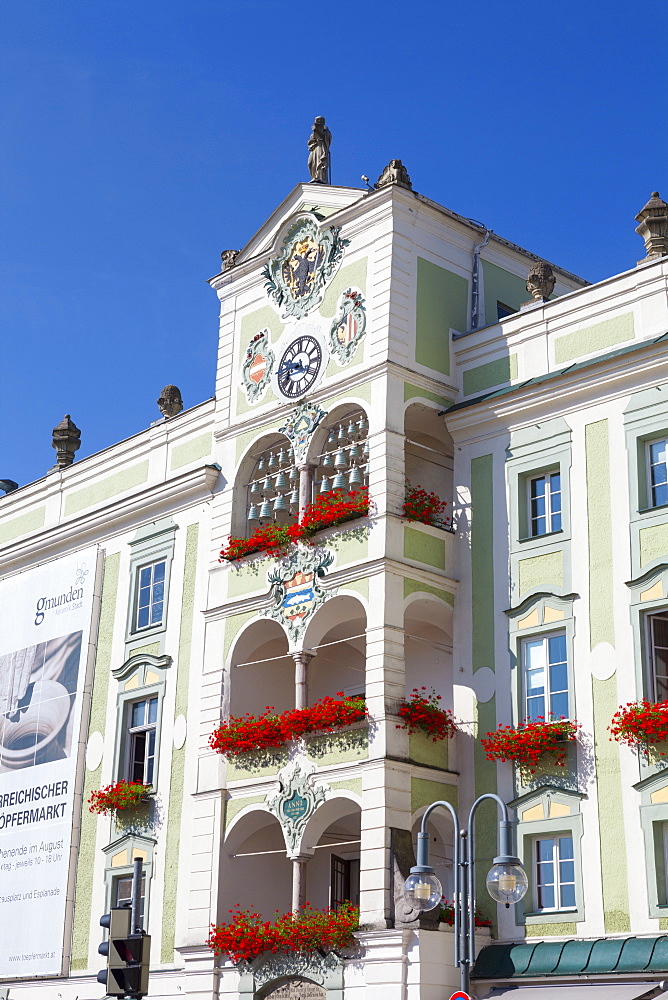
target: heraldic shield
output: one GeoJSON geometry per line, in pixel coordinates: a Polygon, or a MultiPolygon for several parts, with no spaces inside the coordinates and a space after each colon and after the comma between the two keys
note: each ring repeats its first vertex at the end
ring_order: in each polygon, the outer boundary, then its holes
{"type": "Polygon", "coordinates": [[[269,296],[281,310],[283,319],[289,317],[303,318],[321,302],[325,287],[340,265],[344,249],[349,241],[340,238],[340,228],[331,227],[321,230],[317,218],[311,214],[300,216],[289,228],[279,253],[270,260],[262,272],[267,281],[265,287],[269,296]]]}
{"type": "Polygon", "coordinates": [[[255,335],[251,340],[246,351],[242,368],[242,377],[247,398],[250,403],[256,402],[263,393],[274,367],[275,357],[269,345],[270,331],[265,328],[255,335]]]}
{"type": "Polygon", "coordinates": [[[331,352],[337,359],[340,365],[344,366],[352,360],[357,346],[364,335],[366,328],[366,318],[365,301],[360,290],[352,287],[347,289],[340,297],[337,307],[337,312],[329,331],[329,344],[331,352]]]}
{"type": "Polygon", "coordinates": [[[320,581],[334,560],[333,553],[325,549],[305,547],[300,546],[289,555],[278,562],[268,574],[267,579],[273,590],[274,606],[261,613],[279,621],[285,628],[291,640],[295,641],[303,632],[309,619],[317,609],[327,598],[335,594],[336,590],[323,591],[320,581]]]}

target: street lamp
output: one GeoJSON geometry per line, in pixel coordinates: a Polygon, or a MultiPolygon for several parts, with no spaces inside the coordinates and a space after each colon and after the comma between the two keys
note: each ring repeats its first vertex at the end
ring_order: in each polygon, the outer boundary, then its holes
{"type": "Polygon", "coordinates": [[[512,854],[511,833],[512,825],[509,820],[507,806],[500,797],[493,793],[486,793],[477,798],[470,810],[467,829],[461,829],[456,809],[447,801],[432,802],[424,814],[418,838],[416,865],[412,867],[404,886],[405,897],[412,907],[421,911],[433,909],[440,903],[442,896],[441,884],[429,863],[427,821],[432,811],[441,806],[450,812],[455,827],[454,850],[454,902],[455,964],[460,970],[461,991],[469,993],[471,967],[475,956],[475,878],[474,815],[480,803],[487,799],[495,800],[503,816],[499,821],[499,855],[493,859],[493,866],[486,877],[486,886],[491,898],[508,906],[521,900],[527,892],[528,879],[519,859],[512,854]]]}

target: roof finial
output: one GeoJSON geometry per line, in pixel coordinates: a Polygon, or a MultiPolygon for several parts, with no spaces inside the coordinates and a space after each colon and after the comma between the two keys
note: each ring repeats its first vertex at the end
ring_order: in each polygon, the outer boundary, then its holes
{"type": "Polygon", "coordinates": [[[650,199],[635,218],[639,224],[635,231],[644,239],[646,251],[646,257],[637,263],[643,263],[648,260],[656,259],[668,254],[668,204],[660,198],[658,191],[653,191],[650,199]]]}
{"type": "Polygon", "coordinates": [[[331,171],[330,148],[332,138],[330,130],[326,127],[324,116],[317,116],[314,121],[312,131],[308,141],[309,156],[308,161],[308,167],[312,183],[331,184],[331,171]]]}
{"type": "Polygon", "coordinates": [[[71,419],[69,414],[66,414],[63,419],[53,430],[52,446],[57,451],[57,467],[61,469],[68,467],[73,463],[75,453],[80,447],[80,442],[81,432],[71,419]]]}

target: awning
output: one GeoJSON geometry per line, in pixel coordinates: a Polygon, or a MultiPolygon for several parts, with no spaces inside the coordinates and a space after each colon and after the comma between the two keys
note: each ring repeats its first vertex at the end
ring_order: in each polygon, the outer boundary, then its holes
{"type": "MultiPolygon", "coordinates": [[[[668,979],[668,935],[640,937],[584,939],[532,942],[522,941],[485,946],[478,955],[472,973],[472,979],[508,982],[514,979],[568,978],[578,976],[603,979],[618,976],[641,975],[668,979]]],[[[619,996],[618,1000],[634,1000],[644,994],[640,991],[619,996]]],[[[537,993],[532,992],[533,1000],[542,1000],[537,993]]],[[[515,992],[513,1000],[523,1000],[515,992]]],[[[573,993],[572,1000],[579,1000],[573,993]]]]}
{"type": "Polygon", "coordinates": [[[603,984],[565,983],[544,986],[525,986],[494,989],[485,995],[481,1000],[559,1000],[610,1000],[639,1000],[644,997],[652,998],[666,998],[666,994],[661,991],[658,983],[640,982],[636,983],[603,984]]]}

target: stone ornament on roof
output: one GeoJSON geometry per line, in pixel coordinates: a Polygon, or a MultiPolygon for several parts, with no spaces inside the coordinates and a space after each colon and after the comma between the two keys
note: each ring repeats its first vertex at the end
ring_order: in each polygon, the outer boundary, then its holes
{"type": "Polygon", "coordinates": [[[166,385],[163,389],[157,401],[157,404],[163,416],[167,418],[175,416],[183,410],[183,404],[180,391],[176,385],[166,385]]]}
{"type": "Polygon", "coordinates": [[[547,301],[553,292],[556,281],[555,276],[551,267],[547,262],[542,261],[538,261],[530,268],[526,283],[526,289],[532,296],[535,301],[547,301]]]}
{"type": "Polygon", "coordinates": [[[646,251],[646,257],[637,263],[642,263],[646,260],[656,259],[668,254],[668,204],[660,198],[658,191],[653,191],[650,199],[635,218],[639,224],[635,231],[644,239],[646,251]]]}
{"type": "Polygon", "coordinates": [[[80,442],[81,432],[71,419],[69,414],[66,414],[63,419],[53,430],[52,447],[57,451],[57,464],[58,468],[65,468],[71,465],[74,460],[74,454],[80,447],[80,442]]]}
{"type": "Polygon", "coordinates": [[[232,268],[240,251],[231,249],[221,252],[221,269],[223,272],[232,268]]]}
{"type": "Polygon", "coordinates": [[[392,159],[384,169],[377,181],[375,187],[380,188],[391,184],[395,184],[406,189],[412,190],[412,184],[406,168],[400,159],[392,159]]]}
{"type": "Polygon", "coordinates": [[[340,228],[332,227],[321,230],[316,217],[311,214],[298,217],[288,230],[280,250],[266,265],[262,273],[266,279],[265,288],[269,296],[279,308],[283,319],[290,317],[303,318],[322,301],[325,287],[340,266],[344,249],[349,241],[340,238],[340,228]]]}
{"type": "Polygon", "coordinates": [[[308,167],[312,183],[322,183],[327,184],[331,183],[331,172],[330,149],[332,138],[331,132],[325,123],[325,117],[317,116],[314,121],[311,134],[308,141],[309,156],[308,161],[308,167]]]}

